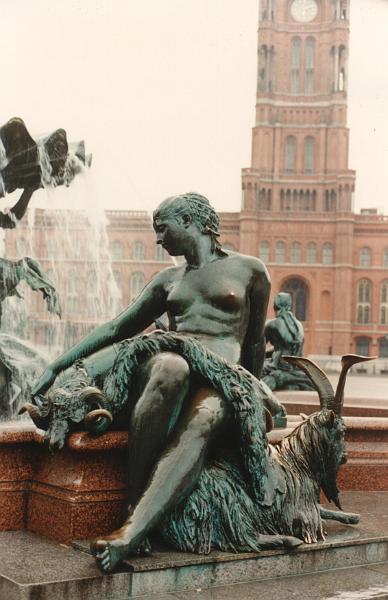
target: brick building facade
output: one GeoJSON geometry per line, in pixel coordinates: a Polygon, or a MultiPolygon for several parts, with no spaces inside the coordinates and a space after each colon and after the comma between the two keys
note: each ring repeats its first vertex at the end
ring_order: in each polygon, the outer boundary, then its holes
{"type": "Polygon", "coordinates": [[[352,198],[355,187],[355,172],[348,168],[349,131],[347,127],[347,93],[349,38],[349,0],[261,0],[258,34],[258,64],[256,118],[252,133],[252,151],[251,166],[242,172],[242,205],[239,221],[239,234],[234,242],[241,252],[260,256],[267,265],[271,275],[274,293],[280,290],[292,292],[296,313],[305,324],[306,336],[305,352],[317,354],[339,354],[355,351],[388,356],[388,303],[388,218],[375,214],[354,215],[352,198]]]}
{"type": "MultiPolygon", "coordinates": [[[[258,68],[255,124],[253,128],[251,166],[242,170],[242,204],[240,213],[222,213],[222,241],[226,247],[259,257],[264,261],[271,275],[273,295],[282,290],[293,294],[295,312],[304,324],[306,335],[305,354],[339,354],[354,352],[388,357],[388,217],[377,214],[372,210],[354,214],[352,199],[355,187],[355,173],[348,166],[347,90],[349,42],[349,0],[261,0],[258,34],[258,68]]],[[[40,298],[31,305],[30,324],[33,339],[40,344],[54,343],[52,329],[67,328],[65,345],[69,345],[98,322],[111,316],[127,305],[154,273],[172,262],[156,245],[148,213],[127,211],[107,211],[106,248],[98,255],[89,252],[103,239],[91,239],[89,218],[67,217],[65,228],[55,211],[35,211],[31,231],[26,221],[6,234],[6,256],[11,259],[28,252],[37,258],[57,283],[64,306],[64,325],[59,327],[45,314],[40,298]],[[51,266],[55,257],[56,270],[51,266]]]]}

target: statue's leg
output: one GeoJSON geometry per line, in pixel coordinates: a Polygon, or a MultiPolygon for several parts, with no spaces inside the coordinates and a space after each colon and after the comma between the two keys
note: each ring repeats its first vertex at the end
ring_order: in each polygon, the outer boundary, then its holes
{"type": "Polygon", "coordinates": [[[143,367],[141,375],[142,392],[132,413],[129,427],[128,466],[129,505],[134,506],[141,495],[158,458],[166,447],[169,436],[174,429],[185,399],[189,391],[190,375],[188,364],[183,358],[176,354],[166,352],[158,355],[152,359],[143,367]]]}
{"type": "Polygon", "coordinates": [[[156,465],[137,504],[123,526],[112,534],[92,543],[91,548],[102,571],[109,572],[119,562],[135,551],[147,534],[176,503],[189,493],[197,481],[202,469],[208,446],[227,419],[228,411],[227,402],[213,390],[201,388],[190,399],[182,414],[175,434],[156,465]]]}
{"type": "Polygon", "coordinates": [[[334,520],[344,524],[357,524],[360,519],[360,515],[356,513],[349,513],[327,509],[320,506],[320,515],[322,519],[327,520],[334,520]]]}

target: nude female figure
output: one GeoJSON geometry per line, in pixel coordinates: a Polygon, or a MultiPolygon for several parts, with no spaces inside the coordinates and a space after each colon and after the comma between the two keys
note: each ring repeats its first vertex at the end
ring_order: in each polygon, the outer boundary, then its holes
{"type": "MultiPolygon", "coordinates": [[[[58,373],[77,360],[122,340],[139,334],[167,311],[171,330],[194,337],[205,346],[235,364],[241,364],[256,376],[260,376],[265,354],[264,326],[270,290],[269,276],[263,263],[255,258],[223,250],[217,240],[219,218],[205,197],[191,193],[164,200],[154,213],[153,222],[157,240],[172,256],[185,256],[186,264],[165,269],[156,275],[131,305],[115,319],[98,327],[71,349],[54,361],[45,371],[33,389],[33,394],[42,393],[50,387],[58,373]]],[[[191,491],[197,481],[212,442],[228,425],[229,410],[225,400],[215,391],[192,379],[188,365],[182,357],[171,353],[161,353],[143,365],[138,376],[139,397],[129,422],[129,517],[120,529],[92,543],[92,550],[102,570],[109,572],[121,560],[139,548],[150,531],[171,508],[191,491]]],[[[273,414],[282,409],[275,399],[270,409],[273,414]]]]}

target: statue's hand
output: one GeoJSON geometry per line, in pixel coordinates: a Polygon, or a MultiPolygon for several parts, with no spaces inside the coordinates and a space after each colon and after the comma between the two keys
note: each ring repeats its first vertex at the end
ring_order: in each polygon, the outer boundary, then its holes
{"type": "Polygon", "coordinates": [[[39,394],[43,394],[51,386],[55,379],[57,374],[51,367],[47,367],[37,382],[34,383],[31,392],[32,396],[35,396],[39,394]]]}

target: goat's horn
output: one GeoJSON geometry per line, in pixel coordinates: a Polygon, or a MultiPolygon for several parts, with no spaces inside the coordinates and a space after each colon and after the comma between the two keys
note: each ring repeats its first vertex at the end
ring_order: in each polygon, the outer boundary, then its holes
{"type": "Polygon", "coordinates": [[[26,412],[28,413],[33,422],[38,428],[43,429],[47,425],[45,417],[41,412],[38,406],[31,403],[26,403],[19,409],[18,414],[20,415],[26,412]]]}
{"type": "Polygon", "coordinates": [[[350,368],[355,364],[359,362],[363,362],[371,360],[376,357],[369,357],[351,354],[347,355],[344,355],[341,360],[342,368],[339,378],[335,395],[334,401],[334,405],[333,409],[337,414],[341,414],[343,405],[344,395],[344,391],[347,373],[350,368]]]}
{"type": "Polygon", "coordinates": [[[113,417],[110,411],[101,408],[91,411],[85,416],[84,421],[85,428],[90,432],[94,434],[99,434],[104,432],[109,426],[113,422],[113,417]]]}
{"type": "Polygon", "coordinates": [[[103,392],[99,389],[96,387],[88,386],[84,388],[80,394],[80,399],[87,402],[91,402],[95,401],[99,403],[105,404],[106,400],[106,398],[103,392]]]}
{"type": "Polygon", "coordinates": [[[289,363],[297,366],[305,372],[310,379],[317,390],[320,400],[320,404],[321,408],[325,408],[332,409],[334,402],[334,391],[331,384],[326,375],[313,361],[304,357],[288,356],[282,356],[282,359],[289,363]]]}
{"type": "Polygon", "coordinates": [[[19,415],[24,414],[22,413],[28,412],[31,418],[37,418],[41,417],[41,414],[39,408],[31,403],[26,403],[21,406],[21,407],[18,412],[19,415]]]}

